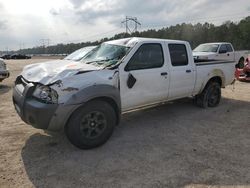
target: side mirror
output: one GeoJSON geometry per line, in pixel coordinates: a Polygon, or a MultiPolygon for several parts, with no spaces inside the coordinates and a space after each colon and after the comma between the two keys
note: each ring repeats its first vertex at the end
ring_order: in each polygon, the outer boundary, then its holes
{"type": "Polygon", "coordinates": [[[129,73],[127,81],[127,85],[130,90],[132,87],[133,87],[137,80],[136,79],[131,73],[129,73]]]}

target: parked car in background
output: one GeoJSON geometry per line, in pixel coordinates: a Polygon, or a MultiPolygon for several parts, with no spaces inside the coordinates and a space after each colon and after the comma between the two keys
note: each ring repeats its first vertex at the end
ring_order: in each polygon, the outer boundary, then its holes
{"type": "Polygon", "coordinates": [[[231,43],[219,42],[217,43],[207,43],[201,44],[193,50],[193,55],[195,60],[198,61],[216,60],[220,60],[235,61],[235,64],[239,63],[244,63],[248,55],[249,51],[235,51],[231,43]]]}
{"type": "Polygon", "coordinates": [[[249,83],[250,79],[250,55],[246,60],[246,61],[243,66],[242,66],[239,62],[236,66],[235,76],[237,80],[242,81],[248,81],[249,83]]]}
{"type": "Polygon", "coordinates": [[[31,56],[30,56],[23,54],[13,54],[12,56],[11,54],[11,59],[31,59],[31,56]]]}
{"type": "Polygon", "coordinates": [[[9,72],[7,68],[6,64],[3,59],[0,58],[0,82],[1,82],[5,79],[9,77],[9,72]]]}
{"type": "Polygon", "coordinates": [[[85,55],[86,55],[92,50],[97,47],[95,46],[87,46],[89,47],[84,47],[75,51],[64,58],[65,60],[69,60],[78,61],[85,57],[85,55]]]}
{"type": "Polygon", "coordinates": [[[195,63],[190,45],[185,41],[143,38],[127,38],[118,40],[104,42],[92,51],[80,61],[61,60],[61,63],[42,63],[27,65],[16,79],[13,91],[13,103],[17,112],[23,121],[37,128],[53,131],[59,131],[64,130],[71,143],[82,149],[90,149],[104,144],[112,134],[114,128],[120,121],[121,114],[145,107],[153,106],[177,99],[192,96],[197,105],[204,108],[209,107],[215,107],[220,103],[221,95],[221,89],[232,83],[234,79],[235,64],[231,61],[220,61],[201,63],[195,63]]]}
{"type": "Polygon", "coordinates": [[[3,55],[0,57],[0,58],[8,60],[9,59],[11,59],[11,55],[7,54],[3,55]]]}

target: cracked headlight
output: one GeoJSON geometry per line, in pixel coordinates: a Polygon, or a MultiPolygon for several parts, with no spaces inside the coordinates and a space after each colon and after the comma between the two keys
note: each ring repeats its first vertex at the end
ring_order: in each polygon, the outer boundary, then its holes
{"type": "Polygon", "coordinates": [[[34,97],[40,100],[45,103],[54,104],[58,103],[58,95],[56,91],[48,86],[42,85],[37,85],[33,94],[33,98],[34,97]]]}

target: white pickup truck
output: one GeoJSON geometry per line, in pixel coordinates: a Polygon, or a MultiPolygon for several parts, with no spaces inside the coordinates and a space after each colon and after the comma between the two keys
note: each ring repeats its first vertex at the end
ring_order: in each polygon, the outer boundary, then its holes
{"type": "Polygon", "coordinates": [[[5,79],[9,77],[9,72],[7,68],[6,64],[3,59],[0,58],[0,82],[1,82],[5,79]]]}
{"type": "Polygon", "coordinates": [[[214,107],[219,104],[221,97],[221,89],[233,82],[234,78],[235,61],[227,61],[205,62],[195,64],[189,43],[184,41],[143,38],[127,38],[103,43],[93,50],[82,60],[78,62],[65,60],[59,63],[53,62],[42,63],[29,65],[24,68],[22,73],[16,78],[13,94],[13,100],[15,108],[22,120],[36,128],[44,129],[54,131],[64,130],[71,143],[82,149],[87,149],[99,146],[106,142],[111,135],[115,126],[119,123],[121,114],[133,110],[164,103],[164,102],[181,98],[193,96],[197,105],[203,107],[214,107]]]}
{"type": "Polygon", "coordinates": [[[200,61],[221,60],[235,61],[236,65],[238,63],[244,64],[244,63],[250,52],[250,51],[244,50],[246,51],[235,51],[231,43],[220,42],[218,43],[207,43],[201,44],[194,49],[193,52],[194,59],[197,61],[200,61]]]}

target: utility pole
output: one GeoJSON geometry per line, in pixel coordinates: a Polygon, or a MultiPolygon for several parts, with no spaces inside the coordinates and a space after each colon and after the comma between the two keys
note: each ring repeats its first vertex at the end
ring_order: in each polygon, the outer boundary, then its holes
{"type": "Polygon", "coordinates": [[[9,49],[7,45],[6,50],[7,54],[9,54],[9,49]]]}
{"type": "Polygon", "coordinates": [[[43,52],[44,54],[47,53],[47,50],[45,50],[45,47],[47,47],[50,45],[50,39],[48,38],[46,39],[40,39],[43,49],[43,52]],[[46,45],[47,43],[47,46],[46,45]]]}
{"type": "Polygon", "coordinates": [[[138,25],[141,26],[141,24],[138,20],[137,17],[134,17],[126,16],[125,20],[120,23],[123,24],[125,23],[126,31],[126,33],[130,33],[137,32],[138,26],[138,25]],[[134,26],[132,29],[129,25],[130,23],[134,24],[134,26]]]}
{"type": "Polygon", "coordinates": [[[50,39],[46,39],[47,41],[47,48],[50,44],[50,39]]]}
{"type": "Polygon", "coordinates": [[[25,47],[24,43],[20,43],[19,45],[20,49],[19,47],[19,53],[21,53],[21,52],[25,47]]]}
{"type": "Polygon", "coordinates": [[[45,39],[40,39],[41,43],[41,45],[44,49],[45,47],[45,39]]]}

